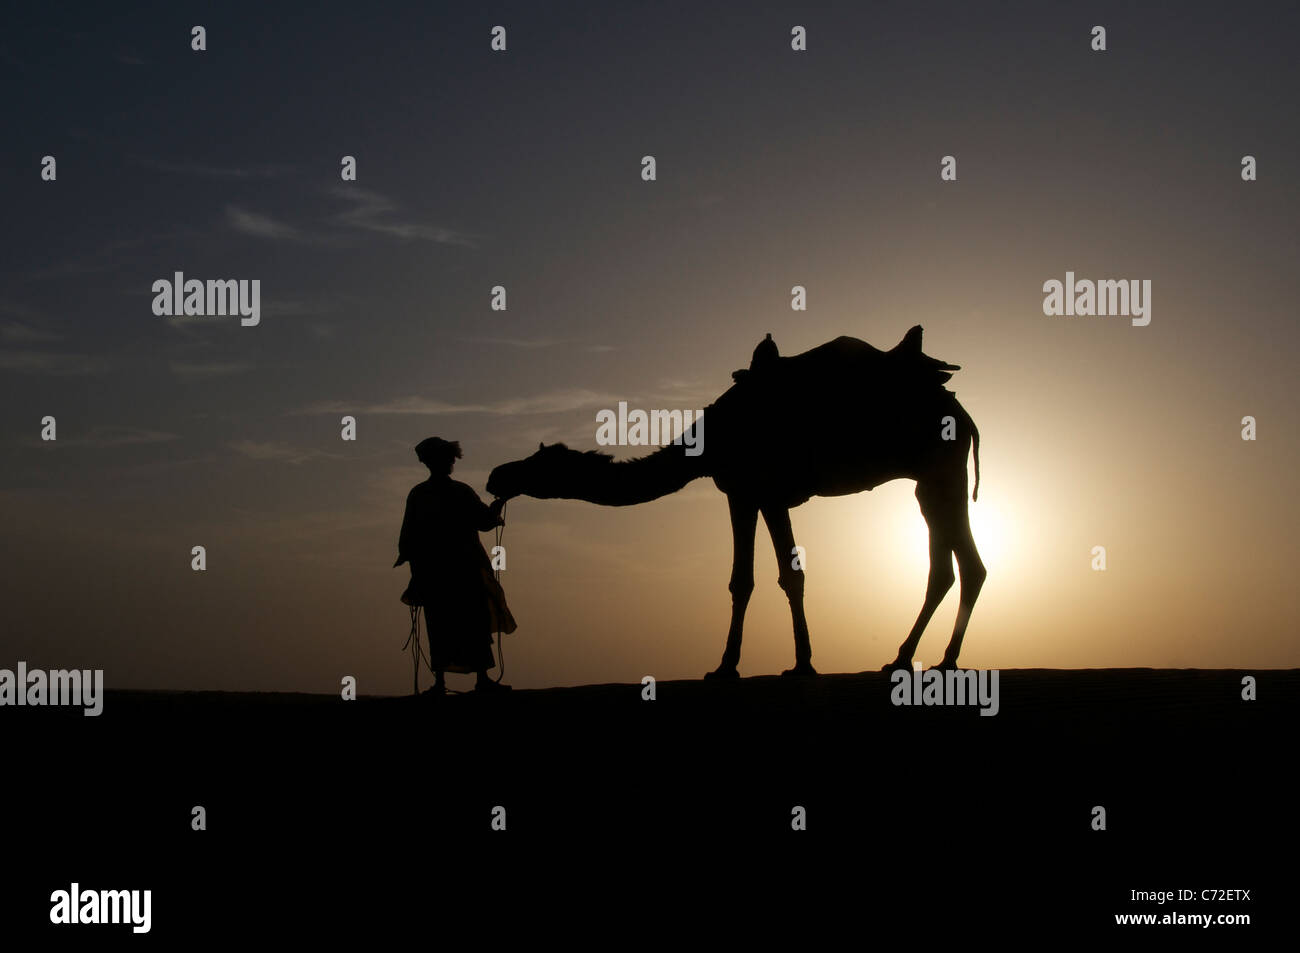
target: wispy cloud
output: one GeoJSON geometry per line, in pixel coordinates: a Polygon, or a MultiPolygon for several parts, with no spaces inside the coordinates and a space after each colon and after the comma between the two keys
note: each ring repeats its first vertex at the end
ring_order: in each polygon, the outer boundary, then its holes
{"type": "Polygon", "coordinates": [[[310,295],[303,297],[286,297],[278,294],[263,303],[261,312],[263,317],[317,316],[338,311],[343,303],[338,295],[310,295]]]}
{"type": "Polygon", "coordinates": [[[182,458],[169,458],[125,465],[108,467],[104,470],[106,477],[126,479],[133,479],[145,477],[154,477],[181,469],[201,467],[206,468],[217,464],[221,461],[217,455],[209,453],[197,456],[182,458]]]}
{"type": "MultiPolygon", "coordinates": [[[[345,295],[308,294],[304,296],[285,297],[277,290],[277,294],[262,299],[260,314],[263,320],[300,317],[309,318],[336,313],[343,308],[354,306],[355,302],[345,295]]],[[[216,326],[238,322],[240,315],[170,315],[163,318],[169,328],[200,338],[202,332],[216,326]]],[[[328,325],[318,323],[310,326],[312,332],[321,337],[331,336],[334,330],[328,325]]]]}
{"type": "Polygon", "coordinates": [[[456,339],[468,343],[507,347],[526,350],[539,349],[562,345],[577,345],[579,349],[591,353],[602,353],[617,350],[616,346],[600,344],[580,344],[576,342],[556,339],[530,339],[520,338],[463,336],[456,339]]]}
{"type": "Polygon", "coordinates": [[[43,316],[37,310],[23,303],[10,299],[0,299],[0,314],[13,318],[17,318],[27,321],[38,321],[43,316]]]}
{"type": "Polygon", "coordinates": [[[446,244],[477,248],[477,237],[449,228],[436,225],[393,220],[390,215],[398,210],[397,204],[383,195],[359,188],[337,186],[329,190],[332,194],[353,204],[351,208],[335,216],[335,221],[343,225],[375,232],[406,240],[423,240],[446,244]]]}
{"type": "Polygon", "coordinates": [[[306,228],[276,219],[264,213],[233,205],[225,206],[226,223],[234,230],[242,234],[264,239],[326,244],[348,244],[348,233],[355,237],[356,229],[408,241],[425,241],[467,247],[477,247],[477,236],[438,225],[404,220],[396,214],[399,210],[397,203],[379,193],[352,187],[335,187],[327,190],[330,195],[346,200],[350,207],[331,216],[323,230],[318,227],[306,228]]]}
{"type": "Polygon", "coordinates": [[[104,356],[72,353],[68,354],[21,349],[17,350],[0,350],[0,370],[60,376],[83,376],[103,373],[110,369],[110,362],[104,356]]]}
{"type": "Polygon", "coordinates": [[[318,402],[295,412],[301,414],[364,413],[371,414],[423,415],[485,414],[502,416],[556,413],[567,412],[587,408],[608,406],[619,398],[583,389],[561,389],[530,396],[483,403],[456,403],[415,396],[404,397],[367,405],[350,404],[342,401],[318,402]]]}
{"type": "Polygon", "coordinates": [[[0,322],[0,340],[22,343],[58,341],[62,339],[62,335],[37,329],[18,321],[0,322]]]}
{"type": "Polygon", "coordinates": [[[244,440],[227,444],[230,448],[249,459],[287,463],[296,465],[317,458],[331,458],[339,456],[314,449],[297,448],[286,444],[271,441],[263,442],[244,440]]]}
{"type": "Polygon", "coordinates": [[[122,426],[97,426],[84,434],[67,437],[60,437],[49,445],[67,447],[106,448],[159,443],[179,439],[179,434],[122,426]]]}
{"type": "Polygon", "coordinates": [[[194,362],[172,361],[169,366],[172,373],[180,377],[195,379],[201,379],[233,375],[247,372],[255,366],[252,362],[194,362]]]}
{"type": "Polygon", "coordinates": [[[215,166],[198,162],[183,161],[179,162],[137,157],[133,161],[142,166],[159,171],[176,174],[215,178],[269,178],[279,176],[291,171],[289,167],[270,164],[233,166],[215,166]]]}
{"type": "Polygon", "coordinates": [[[686,381],[675,379],[661,379],[656,386],[654,398],[671,407],[683,403],[702,406],[715,400],[726,388],[702,384],[697,381],[686,381]]]}
{"type": "Polygon", "coordinates": [[[108,241],[93,251],[77,255],[66,261],[43,269],[28,272],[25,276],[29,281],[106,272],[121,272],[138,262],[142,249],[157,248],[176,248],[180,243],[201,237],[201,232],[188,225],[162,233],[125,239],[119,238],[108,241]]]}
{"type": "Polygon", "coordinates": [[[504,436],[508,445],[515,448],[535,448],[538,443],[552,443],[561,442],[576,448],[587,448],[592,445],[594,434],[594,423],[590,424],[571,418],[564,420],[557,425],[546,426],[541,423],[539,418],[533,417],[524,425],[513,429],[511,433],[504,436]]]}
{"type": "Polygon", "coordinates": [[[287,224],[279,222],[268,216],[227,205],[226,214],[228,223],[237,231],[260,238],[300,240],[302,236],[299,230],[287,224]]]}
{"type": "Polygon", "coordinates": [[[488,337],[462,337],[458,340],[468,343],[502,346],[521,349],[539,349],[553,346],[556,342],[549,339],[531,339],[488,337]]]}
{"type": "MultiPolygon", "coordinates": [[[[366,564],[367,553],[355,549],[355,540],[369,531],[386,531],[392,534],[392,555],[396,553],[396,527],[400,527],[404,499],[410,483],[387,507],[356,508],[344,511],[334,508],[304,513],[288,514],[278,511],[260,512],[240,507],[233,507],[228,514],[223,514],[223,526],[254,537],[264,546],[289,546],[295,554],[295,558],[305,562],[374,568],[374,563],[366,564]],[[348,542],[334,545],[328,541],[341,539],[348,542]]],[[[381,565],[386,569],[393,560],[390,554],[381,565]]]]}

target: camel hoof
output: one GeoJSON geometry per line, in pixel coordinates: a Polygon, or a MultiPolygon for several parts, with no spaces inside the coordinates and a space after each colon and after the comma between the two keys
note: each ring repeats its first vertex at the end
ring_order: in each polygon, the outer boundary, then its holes
{"type": "Polygon", "coordinates": [[[957,666],[955,662],[950,662],[945,660],[931,667],[932,670],[941,671],[953,671],[957,670],[957,666]]]}
{"type": "Polygon", "coordinates": [[[782,672],[782,677],[792,677],[815,676],[818,674],[810,663],[797,663],[795,667],[782,672]]]}
{"type": "Polygon", "coordinates": [[[728,666],[724,664],[719,666],[716,670],[706,673],[704,677],[707,680],[718,679],[716,680],[729,679],[735,679],[739,677],[738,670],[735,666],[728,666]]]}
{"type": "Polygon", "coordinates": [[[902,671],[911,672],[913,667],[911,660],[906,660],[896,659],[896,660],[883,666],[880,672],[890,674],[897,671],[902,671]]]}

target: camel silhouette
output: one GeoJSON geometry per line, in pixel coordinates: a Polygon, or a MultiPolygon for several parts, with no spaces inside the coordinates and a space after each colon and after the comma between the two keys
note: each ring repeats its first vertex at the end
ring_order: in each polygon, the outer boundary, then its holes
{"type": "Polygon", "coordinates": [[[704,411],[685,444],[681,439],[638,459],[615,462],[610,454],[545,444],[527,458],[496,467],[486,486],[495,496],[576,499],[609,506],[635,505],[675,492],[694,479],[709,476],[728,499],[734,542],[731,621],[721,664],[706,677],[737,677],[745,612],[754,587],[753,565],[757,515],[762,514],[774,545],[781,587],[789,599],[794,629],[795,665],[783,675],[815,675],[803,603],[804,573],[797,558],[789,511],[814,496],[838,496],[861,492],[896,479],[916,480],[915,494],[929,530],[930,569],[924,603],[895,660],[883,669],[910,668],[922,633],[954,580],[953,555],[960,571],[960,603],[952,636],[938,668],[955,668],[972,609],[987,574],[971,534],[967,508],[967,453],[974,449],[976,500],[979,486],[979,435],[974,423],[953,393],[942,386],[959,367],[927,356],[921,350],[922,327],[916,326],[892,349],[886,352],[846,335],[792,357],[781,357],[770,334],[755,350],[750,368],[733,373],[735,383],[704,411]],[[695,441],[698,455],[685,452],[695,441]]]}

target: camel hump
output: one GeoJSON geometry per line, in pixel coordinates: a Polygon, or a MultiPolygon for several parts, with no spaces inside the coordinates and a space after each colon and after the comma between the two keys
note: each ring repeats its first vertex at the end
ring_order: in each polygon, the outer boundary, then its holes
{"type": "Polygon", "coordinates": [[[763,341],[759,342],[753,353],[750,368],[752,370],[758,370],[773,364],[779,356],[779,350],[770,333],[768,333],[763,341]]]}
{"type": "Polygon", "coordinates": [[[779,359],[779,350],[770,333],[768,333],[763,341],[759,342],[754,350],[749,368],[737,370],[732,373],[733,380],[738,383],[750,376],[753,371],[765,376],[768,371],[776,366],[779,359]]]}
{"type": "Polygon", "coordinates": [[[909,329],[903,338],[894,350],[905,353],[919,356],[922,352],[922,342],[923,326],[917,325],[909,329]]]}

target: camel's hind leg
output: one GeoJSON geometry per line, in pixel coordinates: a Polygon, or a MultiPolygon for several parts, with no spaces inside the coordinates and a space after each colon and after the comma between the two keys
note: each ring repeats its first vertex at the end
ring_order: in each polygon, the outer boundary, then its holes
{"type": "Polygon", "coordinates": [[[795,553],[795,543],[788,508],[777,506],[764,506],[761,511],[772,539],[778,564],[779,585],[787,595],[792,615],[795,647],[795,664],[793,668],[782,672],[783,676],[817,675],[811,663],[810,638],[804,608],[804,571],[794,567],[795,553]]]}
{"type": "Polygon", "coordinates": [[[913,658],[921,637],[935,611],[956,580],[952,565],[953,557],[954,528],[952,521],[951,495],[942,488],[918,482],[916,496],[929,529],[930,568],[924,603],[911,630],[899,649],[897,658],[883,668],[887,671],[900,668],[910,670],[913,658]]]}
{"type": "Polygon", "coordinates": [[[957,560],[960,576],[960,602],[955,625],[950,642],[938,667],[944,669],[955,669],[972,609],[987,575],[987,571],[977,551],[969,522],[969,515],[963,494],[958,513],[953,519],[953,523],[958,523],[953,550],[957,560]]]}

